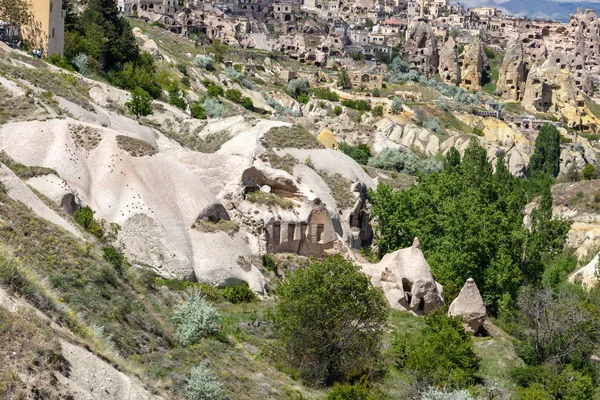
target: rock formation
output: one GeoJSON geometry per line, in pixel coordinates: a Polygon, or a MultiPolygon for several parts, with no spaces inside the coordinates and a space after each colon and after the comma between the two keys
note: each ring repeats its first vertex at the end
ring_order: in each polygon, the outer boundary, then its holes
{"type": "Polygon", "coordinates": [[[408,55],[408,59],[411,69],[414,69],[428,76],[435,74],[438,70],[439,58],[437,47],[437,42],[433,31],[431,25],[423,21],[419,21],[412,26],[406,41],[404,49],[408,55]]]}
{"type": "Polygon", "coordinates": [[[482,325],[486,317],[486,308],[482,298],[475,282],[471,277],[465,283],[458,296],[451,304],[448,311],[449,316],[459,316],[465,319],[464,327],[467,332],[472,333],[476,333],[482,325]]]}
{"type": "Polygon", "coordinates": [[[460,86],[467,90],[477,91],[481,89],[485,65],[487,61],[482,42],[478,39],[471,45],[466,48],[462,56],[461,81],[460,86]]]}
{"type": "Polygon", "coordinates": [[[444,82],[450,85],[458,85],[461,79],[461,73],[458,61],[457,47],[456,43],[452,37],[449,37],[447,41],[443,45],[440,52],[439,61],[439,75],[444,82]]]}
{"type": "Polygon", "coordinates": [[[412,246],[385,255],[378,264],[363,264],[363,270],[371,279],[374,285],[383,289],[385,295],[389,302],[391,307],[396,309],[410,311],[418,315],[426,315],[443,306],[442,286],[434,280],[427,262],[420,248],[419,239],[415,238],[412,246]]]}
{"type": "Polygon", "coordinates": [[[497,87],[502,93],[502,98],[513,101],[519,101],[523,94],[527,77],[522,43],[519,39],[509,42],[502,65],[499,71],[499,77],[497,87]]]}
{"type": "Polygon", "coordinates": [[[599,280],[597,275],[598,267],[598,262],[600,258],[600,252],[586,265],[578,270],[572,275],[568,278],[571,283],[578,283],[582,284],[585,288],[592,288],[597,285],[599,280]]]}

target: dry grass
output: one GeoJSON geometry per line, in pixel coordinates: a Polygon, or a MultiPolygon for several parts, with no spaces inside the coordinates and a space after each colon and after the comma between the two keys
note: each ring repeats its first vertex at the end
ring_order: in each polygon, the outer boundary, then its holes
{"type": "Polygon", "coordinates": [[[102,137],[99,129],[93,127],[81,125],[69,124],[69,129],[72,139],[74,140],[77,147],[82,148],[89,151],[97,147],[102,140],[102,137]]]}
{"type": "Polygon", "coordinates": [[[352,182],[349,180],[338,174],[329,174],[323,171],[317,171],[317,172],[329,187],[332,195],[336,201],[338,208],[343,209],[347,209],[354,206],[356,203],[357,199],[351,191],[352,182]]]}
{"type": "Polygon", "coordinates": [[[289,127],[278,127],[272,128],[265,134],[261,140],[262,145],[267,149],[284,148],[311,149],[315,149],[324,148],[324,146],[318,141],[316,137],[305,128],[298,125],[294,125],[289,127]]]}
{"type": "Polygon", "coordinates": [[[283,198],[272,193],[265,193],[261,191],[255,191],[247,194],[245,199],[252,203],[266,205],[270,207],[279,207],[285,209],[292,209],[294,206],[294,202],[291,200],[283,198]]]}
{"type": "Polygon", "coordinates": [[[231,235],[236,234],[239,230],[239,225],[235,222],[230,220],[226,220],[222,219],[217,222],[213,222],[207,219],[198,219],[192,228],[198,230],[202,232],[213,233],[221,231],[231,235]]]}
{"type": "Polygon", "coordinates": [[[38,105],[34,97],[26,96],[13,96],[12,93],[0,86],[0,96],[3,100],[0,104],[0,124],[2,124],[13,121],[24,121],[41,119],[49,114],[46,111],[38,105]]]}
{"type": "Polygon", "coordinates": [[[148,143],[144,141],[139,139],[121,135],[118,135],[116,138],[117,144],[120,149],[128,152],[131,156],[136,157],[151,156],[158,153],[158,152],[153,146],[148,143]]]}

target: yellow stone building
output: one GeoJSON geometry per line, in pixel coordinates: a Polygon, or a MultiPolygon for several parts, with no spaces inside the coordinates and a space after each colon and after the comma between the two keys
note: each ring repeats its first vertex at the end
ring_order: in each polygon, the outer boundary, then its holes
{"type": "Polygon", "coordinates": [[[64,27],[65,13],[62,9],[62,0],[33,0],[31,9],[34,21],[29,26],[23,27],[23,37],[35,47],[42,49],[45,55],[58,54],[62,56],[64,51],[64,27]]]}

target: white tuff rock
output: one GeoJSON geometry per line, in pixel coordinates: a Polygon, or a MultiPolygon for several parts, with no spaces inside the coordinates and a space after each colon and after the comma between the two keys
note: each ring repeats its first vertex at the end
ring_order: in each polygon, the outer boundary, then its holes
{"type": "Polygon", "coordinates": [[[460,316],[465,318],[465,322],[464,327],[467,332],[472,333],[476,333],[484,322],[486,317],[486,308],[475,281],[470,277],[465,283],[458,296],[451,304],[448,311],[449,316],[460,316]]]}

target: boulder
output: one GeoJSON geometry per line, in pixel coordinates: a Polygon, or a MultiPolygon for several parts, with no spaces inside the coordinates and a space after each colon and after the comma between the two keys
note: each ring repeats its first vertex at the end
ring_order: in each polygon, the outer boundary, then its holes
{"type": "Polygon", "coordinates": [[[459,316],[465,319],[464,327],[467,332],[472,333],[476,333],[483,324],[486,317],[486,308],[482,298],[475,282],[471,277],[465,283],[458,296],[450,305],[448,313],[449,316],[459,316]]]}
{"type": "Polygon", "coordinates": [[[421,250],[419,240],[415,238],[412,246],[388,254],[377,264],[362,264],[363,271],[370,277],[375,287],[381,287],[392,308],[409,311],[417,315],[426,315],[442,307],[444,303],[442,296],[442,286],[434,280],[427,262],[421,250]]]}

